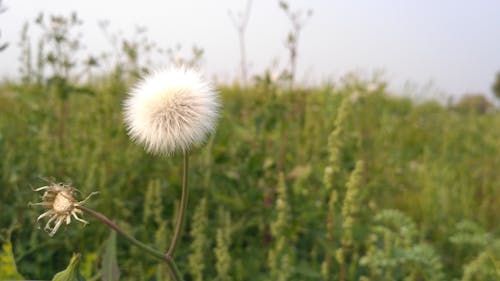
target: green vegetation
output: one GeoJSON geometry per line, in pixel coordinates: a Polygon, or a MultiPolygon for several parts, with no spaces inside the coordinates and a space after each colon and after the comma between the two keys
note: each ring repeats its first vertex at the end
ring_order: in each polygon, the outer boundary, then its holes
{"type": "MultiPolygon", "coordinates": [[[[499,113],[481,114],[446,109],[432,102],[416,105],[407,99],[390,97],[381,90],[369,93],[359,84],[284,92],[269,85],[258,85],[252,88],[221,87],[224,107],[217,132],[204,149],[193,152],[191,180],[192,193],[186,234],[178,253],[180,270],[197,278],[214,279],[219,271],[238,280],[268,280],[271,273],[289,280],[317,280],[322,278],[322,265],[329,254],[335,257],[329,260],[329,280],[338,280],[340,268],[345,267],[345,280],[357,280],[363,276],[371,280],[401,280],[405,276],[414,276],[413,280],[448,280],[472,275],[468,271],[475,270],[493,279],[465,279],[470,280],[493,280],[498,273],[498,253],[488,246],[499,242],[498,216],[500,200],[500,117],[499,113]],[[349,104],[343,117],[341,133],[335,135],[341,142],[330,187],[324,184],[325,169],[330,163],[328,138],[335,126],[341,101],[349,104]],[[357,160],[365,162],[355,180],[348,180],[357,160]],[[334,191],[338,199],[329,208],[330,194],[334,191]],[[189,245],[193,242],[206,249],[202,253],[189,245]],[[342,253],[343,264],[339,263],[338,253],[342,253]],[[331,227],[325,223],[333,218],[331,227]]],[[[173,226],[173,214],[180,192],[179,157],[160,159],[144,154],[141,148],[131,143],[125,133],[121,114],[121,106],[127,83],[115,73],[87,85],[96,95],[69,95],[63,142],[59,140],[60,116],[56,110],[63,101],[41,85],[4,84],[0,92],[0,152],[2,156],[0,180],[2,188],[0,223],[5,230],[14,225],[18,226],[11,234],[18,271],[27,278],[49,278],[66,264],[73,251],[82,253],[81,270],[91,276],[98,274],[109,231],[93,220],[89,226],[70,225],[51,239],[34,224],[38,211],[27,207],[27,202],[38,200],[29,187],[46,185],[39,177],[53,177],[58,180],[71,182],[85,194],[98,190],[101,194],[88,205],[108,215],[144,241],[164,250],[173,226]]],[[[165,269],[152,259],[145,259],[139,251],[118,241],[118,262],[123,280],[151,279],[165,269]]]]}
{"type": "MultiPolygon", "coordinates": [[[[417,104],[406,98],[391,97],[380,83],[377,87],[359,80],[311,89],[281,87],[265,76],[249,87],[220,86],[223,107],[217,131],[203,149],[193,151],[191,158],[190,185],[191,192],[185,231],[176,255],[180,270],[188,280],[497,280],[500,274],[500,172],[500,112],[492,110],[481,111],[446,108],[434,102],[417,104]]],[[[34,224],[40,210],[27,208],[27,203],[40,201],[31,188],[45,185],[44,177],[72,183],[83,193],[100,192],[87,206],[107,215],[134,236],[164,252],[173,230],[181,183],[181,154],[171,158],[152,157],[128,139],[122,120],[122,102],[129,86],[144,69],[134,61],[120,61],[107,73],[87,77],[87,82],[77,82],[71,74],[76,59],[46,61],[54,70],[43,73],[45,56],[40,56],[37,68],[29,67],[22,82],[5,82],[0,85],[0,232],[0,279],[48,279],[68,265],[72,253],[81,253],[78,270],[89,281],[107,275],[118,276],[116,265],[103,257],[117,255],[120,280],[162,280],[168,275],[166,267],[118,238],[113,240],[109,230],[87,215],[90,226],[72,224],[62,228],[52,239],[34,224]]]]}

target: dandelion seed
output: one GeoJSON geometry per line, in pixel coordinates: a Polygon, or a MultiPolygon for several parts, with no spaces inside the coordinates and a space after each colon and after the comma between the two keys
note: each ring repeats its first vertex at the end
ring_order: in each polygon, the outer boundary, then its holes
{"type": "Polygon", "coordinates": [[[124,118],[129,136],[137,143],[144,145],[147,151],[154,154],[171,154],[180,150],[187,151],[192,145],[201,144],[214,129],[215,122],[217,118],[219,105],[217,94],[209,82],[203,79],[197,71],[183,67],[158,71],[143,79],[130,93],[124,104],[124,118]]]}
{"type": "Polygon", "coordinates": [[[82,214],[82,212],[78,207],[84,204],[89,198],[98,192],[93,192],[84,200],[78,202],[75,198],[76,189],[69,185],[61,183],[51,183],[47,186],[45,186],[35,189],[35,191],[44,191],[42,198],[42,202],[29,204],[33,206],[42,206],[49,210],[40,215],[37,219],[37,222],[46,217],[49,218],[44,228],[45,231],[49,233],[52,238],[63,223],[67,225],[71,223],[71,217],[78,221],[83,222],[85,226],[88,222],[77,216],[82,214]]]}

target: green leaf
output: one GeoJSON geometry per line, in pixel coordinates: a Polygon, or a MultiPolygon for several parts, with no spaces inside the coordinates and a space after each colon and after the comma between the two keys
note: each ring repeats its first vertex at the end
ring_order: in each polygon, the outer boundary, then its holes
{"type": "Polygon", "coordinates": [[[96,252],[92,252],[90,253],[86,253],[82,259],[80,267],[80,272],[85,276],[89,277],[91,280],[90,276],[92,276],[94,271],[93,270],[95,264],[99,257],[99,256],[96,252]]]}
{"type": "Polygon", "coordinates": [[[117,261],[116,250],[116,232],[112,231],[108,240],[102,261],[102,281],[118,281],[120,274],[117,261]]]}
{"type": "Polygon", "coordinates": [[[2,250],[0,253],[0,280],[25,280],[17,271],[15,261],[12,250],[12,245],[10,241],[10,237],[2,244],[2,250]]]}
{"type": "Polygon", "coordinates": [[[79,254],[74,254],[72,257],[68,266],[65,270],[58,273],[53,277],[52,281],[85,281],[85,278],[81,275],[79,271],[79,267],[81,255],[79,254]]]}

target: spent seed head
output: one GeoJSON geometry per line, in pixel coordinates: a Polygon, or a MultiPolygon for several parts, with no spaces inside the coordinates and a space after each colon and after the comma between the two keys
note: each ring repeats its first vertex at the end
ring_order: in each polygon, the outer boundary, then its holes
{"type": "Polygon", "coordinates": [[[82,214],[82,211],[78,207],[84,204],[89,198],[98,193],[96,192],[91,193],[87,198],[82,201],[76,201],[76,189],[69,184],[49,182],[49,185],[35,189],[35,191],[44,191],[42,198],[42,202],[34,203],[30,203],[31,207],[35,205],[44,207],[47,210],[37,218],[37,222],[46,217],[49,217],[44,229],[52,238],[63,223],[70,224],[72,216],[76,220],[81,222],[85,225],[89,223],[78,216],[82,214]]]}
{"type": "Polygon", "coordinates": [[[216,120],[218,116],[219,103],[217,93],[209,82],[205,80],[199,72],[185,67],[177,67],[157,71],[144,78],[132,89],[124,103],[124,115],[127,131],[132,140],[145,146],[146,151],[154,154],[169,155],[177,151],[188,150],[192,145],[201,144],[214,129],[216,120]]]}

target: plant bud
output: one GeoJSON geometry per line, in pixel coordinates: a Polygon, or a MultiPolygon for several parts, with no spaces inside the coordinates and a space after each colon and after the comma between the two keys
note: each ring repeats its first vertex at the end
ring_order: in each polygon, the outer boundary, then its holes
{"type": "Polygon", "coordinates": [[[72,257],[68,266],[65,270],[58,273],[53,277],[52,281],[85,281],[85,278],[81,275],[79,271],[79,267],[81,255],[79,254],[74,254],[72,257]]]}

